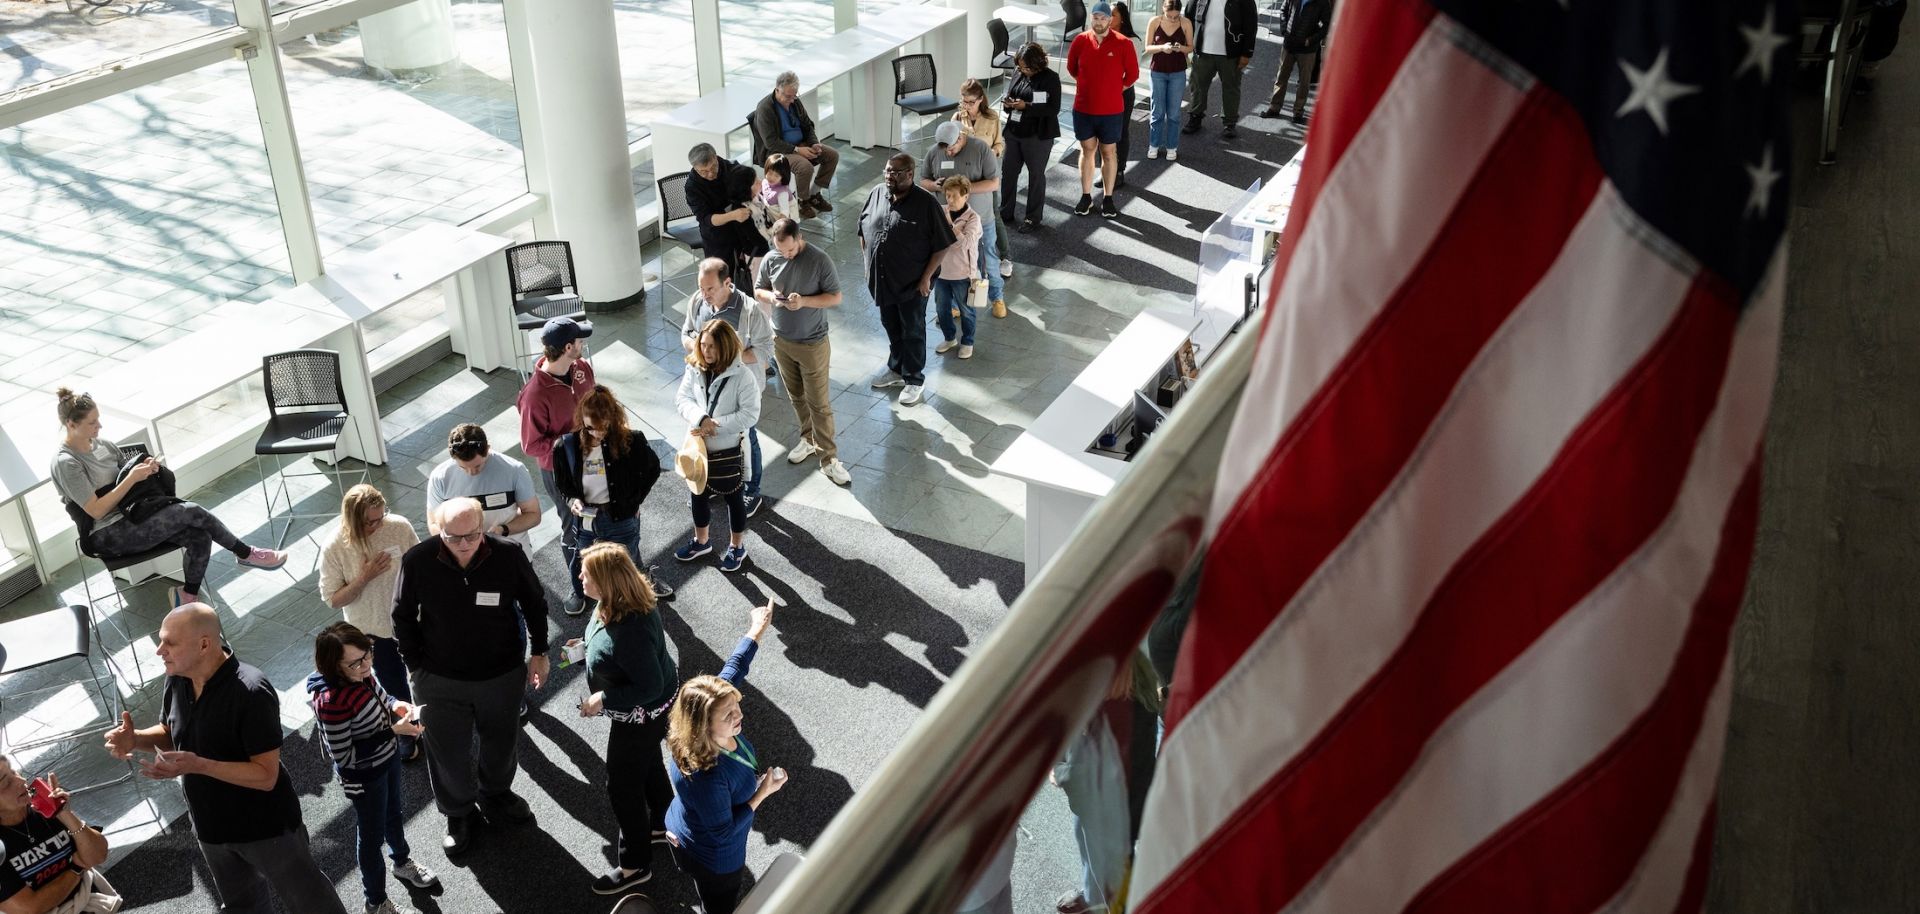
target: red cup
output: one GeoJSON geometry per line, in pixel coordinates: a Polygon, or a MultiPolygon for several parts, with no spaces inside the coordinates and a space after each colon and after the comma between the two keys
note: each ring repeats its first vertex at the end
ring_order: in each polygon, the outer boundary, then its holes
{"type": "Polygon", "coordinates": [[[66,798],[53,796],[51,785],[43,778],[35,778],[30,785],[30,803],[33,809],[47,819],[54,818],[64,807],[66,798]]]}

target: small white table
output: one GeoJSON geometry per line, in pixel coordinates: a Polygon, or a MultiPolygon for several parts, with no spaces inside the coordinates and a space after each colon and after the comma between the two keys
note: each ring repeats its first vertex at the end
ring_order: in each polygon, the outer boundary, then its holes
{"type": "Polygon", "coordinates": [[[328,264],[326,272],[311,284],[326,298],[321,308],[358,324],[375,316],[436,283],[441,283],[453,350],[466,356],[469,368],[482,371],[515,366],[523,351],[510,303],[510,286],[505,259],[499,255],[514,243],[512,239],[449,224],[427,224],[369,252],[341,256],[328,264]]]}
{"type": "Polygon", "coordinates": [[[1033,41],[1033,31],[1036,27],[1064,22],[1065,18],[1065,11],[1057,6],[1043,6],[1031,4],[1018,3],[1000,7],[994,11],[993,15],[1009,27],[1019,26],[1027,29],[1027,42],[1033,41]]]}
{"type": "MultiPolygon", "coordinates": [[[[49,580],[49,570],[27,503],[29,492],[50,481],[51,460],[61,442],[61,433],[53,418],[53,409],[47,409],[45,421],[35,422],[16,420],[0,426],[0,544],[6,554],[0,557],[0,565],[12,566],[12,562],[31,557],[42,585],[49,580]]],[[[45,397],[51,406],[52,396],[45,397]]]]}
{"type": "Polygon", "coordinates": [[[1199,320],[1195,316],[1166,311],[1147,311],[1137,316],[990,467],[991,472],[1026,483],[1025,578],[1030,583],[1054,554],[1069,540],[1083,517],[1124,475],[1130,466],[1126,461],[1089,450],[1095,441],[1122,413],[1131,409],[1134,393],[1153,380],[1191,334],[1199,320]]]}

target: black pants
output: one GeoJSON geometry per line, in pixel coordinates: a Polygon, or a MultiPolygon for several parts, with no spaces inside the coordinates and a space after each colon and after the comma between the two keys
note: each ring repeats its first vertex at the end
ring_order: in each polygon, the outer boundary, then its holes
{"type": "Polygon", "coordinates": [[[1016,223],[1017,200],[1022,170],[1028,186],[1025,219],[1036,223],[1040,221],[1046,201],[1046,173],[1052,146],[1052,140],[1038,137],[1018,137],[1009,135],[1005,137],[1005,150],[1002,168],[1003,185],[1000,194],[1000,212],[1003,223],[1016,223]]]}
{"type": "Polygon", "coordinates": [[[1875,6],[1872,11],[1862,53],[1865,62],[1877,62],[1889,56],[1896,46],[1899,36],[1899,26],[1907,7],[1906,0],[1886,6],[1875,6]]]}
{"type": "Polygon", "coordinates": [[[732,914],[737,908],[745,871],[744,867],[728,873],[717,874],[708,871],[684,852],[675,850],[674,859],[681,870],[693,878],[704,914],[732,914]]]}
{"type": "Polygon", "coordinates": [[[1137,98],[1134,87],[1130,86],[1123,91],[1123,106],[1120,137],[1116,149],[1116,184],[1123,183],[1130,147],[1131,115],[1135,108],[1137,98]]]}
{"type": "Polygon", "coordinates": [[[923,385],[927,353],[926,338],[927,316],[927,297],[915,295],[898,301],[877,301],[881,318],[889,343],[888,369],[898,374],[910,385],[923,385]]]}
{"type": "MultiPolygon", "coordinates": [[[[747,519],[744,492],[744,485],[725,497],[731,532],[745,532],[747,525],[747,519]]],[[[693,523],[696,528],[708,528],[711,522],[711,510],[709,502],[710,491],[691,495],[690,500],[693,523]]]]}
{"type": "Polygon", "coordinates": [[[653,857],[651,835],[653,830],[664,828],[664,815],[674,796],[662,758],[661,745],[667,733],[668,716],[663,714],[645,723],[611,722],[606,748],[609,798],[619,830],[617,841],[619,866],[627,869],[651,870],[653,857]]]}

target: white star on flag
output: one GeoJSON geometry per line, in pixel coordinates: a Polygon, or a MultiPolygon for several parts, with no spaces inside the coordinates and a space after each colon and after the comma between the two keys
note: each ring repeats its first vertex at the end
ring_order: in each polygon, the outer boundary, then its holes
{"type": "Polygon", "coordinates": [[[1739,26],[1738,29],[1747,46],[1746,54],[1733,75],[1736,79],[1750,68],[1758,70],[1763,83],[1770,81],[1771,65],[1778,49],[1791,41],[1791,36],[1775,33],[1775,11],[1773,5],[1769,5],[1760,24],[1755,27],[1739,26]]]}
{"type": "Polygon", "coordinates": [[[1771,192],[1775,183],[1782,177],[1782,173],[1773,166],[1771,143],[1764,148],[1761,160],[1757,165],[1748,165],[1744,166],[1752,185],[1746,208],[1746,213],[1764,218],[1770,206],[1771,192]]]}
{"type": "Polygon", "coordinates": [[[1616,112],[1616,117],[1623,117],[1635,111],[1645,111],[1664,136],[1668,131],[1666,114],[1668,103],[1683,96],[1699,92],[1700,86],[1675,82],[1667,73],[1668,50],[1663,48],[1649,67],[1643,70],[1635,67],[1623,59],[1618,62],[1632,87],[1629,96],[1616,112]]]}

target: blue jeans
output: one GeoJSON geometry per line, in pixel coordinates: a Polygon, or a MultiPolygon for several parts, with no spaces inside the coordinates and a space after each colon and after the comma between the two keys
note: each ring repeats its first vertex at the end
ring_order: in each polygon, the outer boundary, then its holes
{"type": "Polygon", "coordinates": [[[390,849],[390,857],[396,865],[410,860],[410,848],[404,834],[403,787],[400,758],[396,755],[357,783],[342,780],[355,813],[357,828],[358,859],[366,905],[375,907],[387,899],[387,869],[382,859],[381,849],[383,844],[390,849]]]}
{"type": "Polygon", "coordinates": [[[1000,276],[1000,259],[997,248],[997,231],[990,212],[980,219],[983,231],[980,239],[978,260],[981,271],[989,281],[989,301],[1003,300],[1004,279],[1000,276]]]}
{"type": "Polygon", "coordinates": [[[590,530],[584,522],[580,524],[576,542],[576,553],[584,552],[591,545],[601,542],[613,542],[624,546],[637,566],[644,570],[645,566],[640,563],[639,548],[639,523],[637,515],[624,520],[613,520],[596,516],[594,527],[590,530]]]}
{"type": "Polygon", "coordinates": [[[1171,73],[1151,71],[1151,92],[1149,146],[1175,150],[1179,144],[1180,111],[1181,102],[1185,94],[1187,79],[1186,70],[1171,73]]]}
{"type": "Polygon", "coordinates": [[[957,307],[961,316],[959,329],[960,341],[963,345],[973,345],[976,327],[976,309],[970,304],[969,287],[972,283],[966,279],[946,279],[936,277],[933,281],[933,294],[937,323],[945,340],[954,340],[956,329],[952,313],[957,307]]]}

